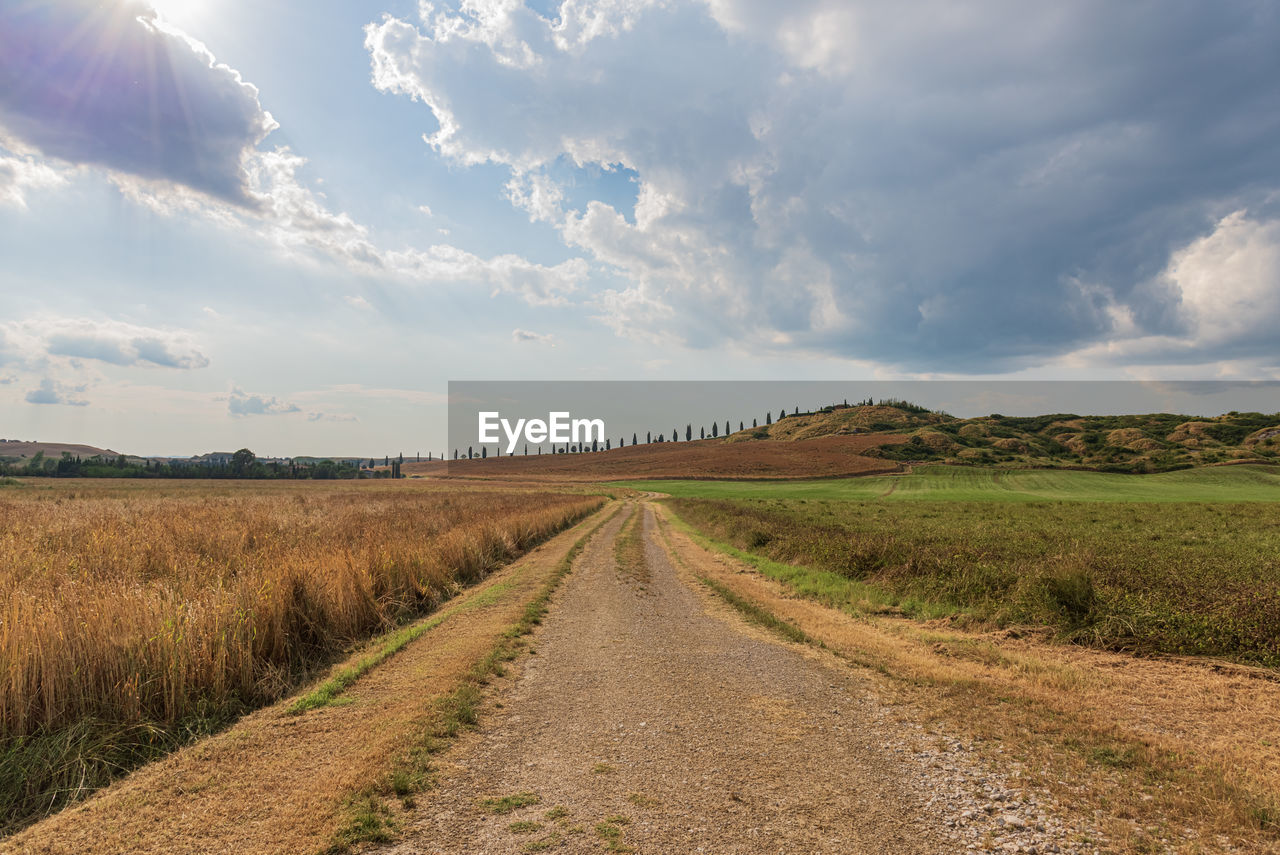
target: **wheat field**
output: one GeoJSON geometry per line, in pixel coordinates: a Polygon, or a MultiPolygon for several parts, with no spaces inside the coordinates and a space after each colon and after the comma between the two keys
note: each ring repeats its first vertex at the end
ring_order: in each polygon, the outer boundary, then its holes
{"type": "Polygon", "coordinates": [[[37,806],[58,806],[130,765],[220,725],[240,712],[278,699],[352,643],[429,610],[467,584],[598,506],[599,498],[560,494],[430,487],[401,482],[212,484],[139,487],[99,482],[64,482],[49,486],[6,487],[0,494],[0,806],[0,828],[29,817],[37,806]]]}

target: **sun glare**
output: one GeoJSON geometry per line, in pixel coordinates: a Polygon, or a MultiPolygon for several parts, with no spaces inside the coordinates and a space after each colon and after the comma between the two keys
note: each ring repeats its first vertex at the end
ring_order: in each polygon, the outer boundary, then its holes
{"type": "Polygon", "coordinates": [[[184,29],[199,21],[206,11],[209,4],[208,0],[149,0],[149,5],[165,20],[184,29]]]}

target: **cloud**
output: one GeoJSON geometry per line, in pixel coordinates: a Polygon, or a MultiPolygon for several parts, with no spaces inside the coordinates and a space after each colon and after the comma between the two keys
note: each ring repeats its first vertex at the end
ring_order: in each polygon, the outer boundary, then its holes
{"type": "Polygon", "coordinates": [[[1161,313],[1155,321],[1139,316],[1143,308],[1110,302],[1105,307],[1113,317],[1114,338],[1070,354],[1074,361],[1137,365],[1188,365],[1204,361],[1205,354],[1215,355],[1213,376],[1274,376],[1280,369],[1280,356],[1275,347],[1275,331],[1280,325],[1280,217],[1254,216],[1240,209],[1220,218],[1208,231],[1173,251],[1163,269],[1137,290],[1147,295],[1146,310],[1161,313]]]}
{"type": "Polygon", "coordinates": [[[300,263],[332,264],[363,275],[398,278],[402,283],[447,286],[476,286],[488,289],[492,295],[511,294],[532,305],[561,304],[582,287],[589,269],[583,259],[571,259],[552,266],[539,265],[512,253],[485,258],[447,244],[391,250],[377,244],[368,228],[345,213],[331,211],[322,195],[305,185],[298,175],[307,160],[284,147],[270,151],[253,153],[244,159],[250,188],[258,207],[248,212],[198,194],[154,182],[117,181],[122,192],[136,202],[165,216],[194,215],[239,232],[249,231],[300,263]]]}
{"type": "Polygon", "coordinates": [[[355,399],[383,402],[391,401],[415,405],[440,405],[448,403],[447,395],[414,389],[370,387],[357,384],[340,384],[319,389],[296,393],[295,398],[318,407],[331,405],[335,401],[347,401],[355,399]]]}
{"type": "Polygon", "coordinates": [[[489,288],[493,294],[505,293],[517,295],[529,304],[554,304],[564,302],[567,295],[577,290],[587,274],[586,262],[576,258],[547,268],[510,253],[486,259],[449,245],[436,245],[423,249],[386,250],[373,243],[367,228],[343,213],[330,212],[322,198],[301,184],[296,174],[306,161],[285,149],[260,155],[250,172],[264,202],[268,237],[287,252],[313,253],[363,273],[397,276],[409,281],[433,284],[474,284],[489,288]]]}
{"type": "Polygon", "coordinates": [[[362,296],[356,295],[348,295],[343,297],[344,301],[353,308],[363,311],[367,311],[373,309],[368,300],[362,296]]]}
{"type": "MultiPolygon", "coordinates": [[[[1242,0],[1209,6],[1086,2],[1064,5],[928,2],[906,17],[893,5],[842,0],[709,0],[705,3],[572,0],[551,21],[516,0],[472,0],[458,7],[425,4],[418,22],[388,16],[365,29],[375,87],[424,103],[438,126],[425,140],[457,164],[505,164],[510,202],[558,229],[564,243],[624,284],[591,295],[597,314],[626,335],[705,348],[729,343],[758,352],[803,351],[925,369],[943,362],[957,372],[1017,370],[1115,340],[1187,335],[1183,295],[1153,277],[1231,210],[1258,209],[1280,186],[1280,98],[1279,9],[1242,0]],[[569,205],[553,166],[564,162],[635,170],[640,185],[633,220],[600,199],[569,205]]],[[[1212,360],[1221,337],[1195,338],[1200,359],[1212,360]]],[[[1222,324],[1199,306],[1201,329],[1222,324]]],[[[1200,262],[1227,264],[1226,255],[1201,253],[1200,262]]],[[[1271,346],[1254,337],[1247,346],[1255,353],[1271,346]]]]}
{"type": "Polygon", "coordinates": [[[9,3],[0,10],[0,113],[6,129],[47,156],[76,164],[91,164],[146,179],[160,179],[185,186],[240,206],[254,206],[242,161],[277,124],[260,106],[256,88],[242,80],[237,72],[218,62],[204,46],[157,18],[147,5],[129,0],[101,3],[84,0],[61,0],[51,3],[9,3]]]}
{"type": "Polygon", "coordinates": [[[543,334],[521,329],[514,329],[512,332],[512,340],[518,343],[534,343],[555,347],[557,342],[556,336],[549,334],[543,334]]]}
{"type": "Polygon", "coordinates": [[[71,394],[83,393],[85,386],[74,386],[70,387],[46,377],[41,382],[38,387],[27,392],[25,396],[26,402],[33,404],[50,405],[87,406],[88,401],[70,397],[71,394]]]}
{"type": "Polygon", "coordinates": [[[350,414],[341,414],[322,412],[312,412],[307,414],[307,420],[311,422],[359,422],[358,418],[354,415],[350,414]]]}
{"type": "Polygon", "coordinates": [[[1161,278],[1178,295],[1183,315],[1197,343],[1215,348],[1253,344],[1274,348],[1280,323],[1280,219],[1261,220],[1251,219],[1246,211],[1238,210],[1222,218],[1210,233],[1193,241],[1173,254],[1161,278]]]}
{"type": "Polygon", "coordinates": [[[59,171],[30,157],[5,156],[3,147],[0,147],[0,205],[7,204],[22,208],[26,208],[26,191],[56,186],[65,182],[65,178],[59,171]]]}
{"type": "Polygon", "coordinates": [[[18,361],[37,366],[50,357],[91,360],[122,366],[141,367],[165,367],[188,370],[207,367],[210,362],[185,331],[146,327],[121,321],[43,316],[20,321],[0,322],[0,361],[18,361]]]}
{"type": "Polygon", "coordinates": [[[391,250],[377,244],[367,228],[346,213],[331,211],[323,196],[298,177],[307,160],[284,146],[264,151],[258,146],[279,125],[259,104],[257,89],[196,41],[135,0],[62,0],[44,4],[8,4],[0,12],[0,204],[24,205],[27,190],[65,181],[60,162],[104,168],[124,196],[161,214],[195,216],[227,228],[251,232],[297,260],[336,265],[356,273],[435,285],[474,285],[533,304],[561,304],[583,284],[588,268],[580,259],[545,267],[509,253],[486,259],[447,244],[391,250]]]}
{"type": "Polygon", "coordinates": [[[300,408],[294,404],[269,396],[247,393],[237,387],[233,387],[228,398],[228,411],[233,417],[291,414],[302,412],[300,408]]]}

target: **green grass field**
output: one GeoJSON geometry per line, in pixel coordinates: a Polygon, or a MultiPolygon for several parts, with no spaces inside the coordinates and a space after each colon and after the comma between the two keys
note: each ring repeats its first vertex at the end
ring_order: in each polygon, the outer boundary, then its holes
{"type": "Polygon", "coordinates": [[[627,485],[672,494],[669,504],[682,519],[711,538],[787,576],[786,566],[806,570],[788,581],[800,593],[852,611],[891,611],[925,619],[945,616],[992,625],[1033,624],[1055,628],[1061,637],[1100,646],[1150,652],[1218,656],[1280,668],[1280,509],[1269,504],[1280,499],[1280,469],[1251,465],[1204,468],[1149,476],[1070,471],[920,467],[912,475],[785,483],[658,481],[627,485]]]}
{"type": "Polygon", "coordinates": [[[1043,501],[1124,502],[1235,502],[1280,501],[1280,467],[1261,465],[1218,466],[1147,475],[1136,475],[1064,470],[1020,470],[939,466],[919,466],[910,474],[807,481],[767,482],[670,480],[618,482],[617,486],[668,493],[673,496],[730,499],[788,499],[869,501],[873,500],[980,501],[1038,502],[1043,501]]]}

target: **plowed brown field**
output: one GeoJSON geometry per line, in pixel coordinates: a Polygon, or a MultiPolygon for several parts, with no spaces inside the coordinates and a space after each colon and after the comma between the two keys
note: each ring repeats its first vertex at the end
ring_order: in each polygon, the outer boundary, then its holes
{"type": "Polygon", "coordinates": [[[527,478],[567,481],[598,481],[671,478],[692,479],[789,479],[880,474],[902,470],[898,463],[862,455],[869,448],[907,440],[906,436],[887,434],[869,434],[852,436],[832,436],[793,442],[768,441],[726,442],[722,439],[648,444],[613,449],[594,453],[491,457],[483,459],[405,463],[402,471],[408,475],[492,478],[498,479],[527,478]]]}

